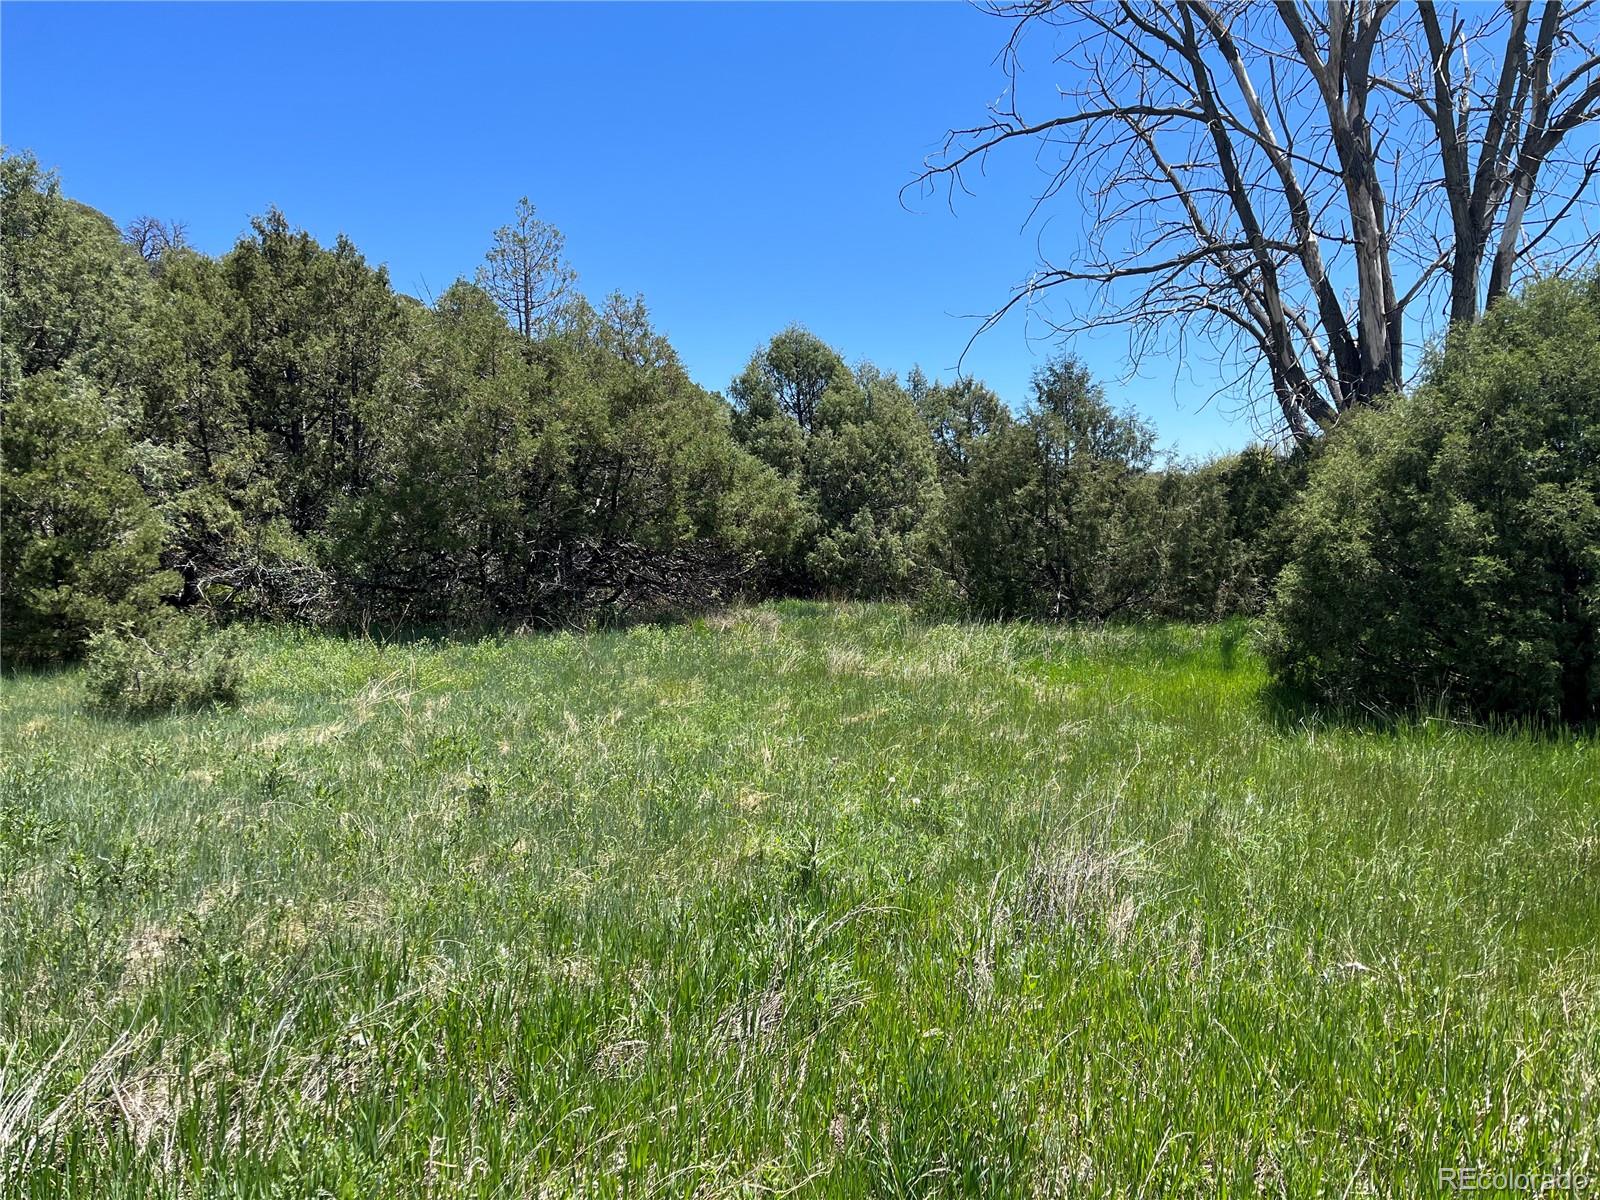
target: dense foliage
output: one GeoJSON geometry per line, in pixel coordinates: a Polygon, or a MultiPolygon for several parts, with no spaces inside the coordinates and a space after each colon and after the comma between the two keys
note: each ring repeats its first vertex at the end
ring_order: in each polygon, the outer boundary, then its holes
{"type": "Polygon", "coordinates": [[[1125,613],[1208,615],[1257,603],[1261,576],[1235,478],[1283,475],[1282,463],[1264,452],[1192,469],[1158,462],[1151,429],[1112,408],[1082,366],[1064,357],[1039,372],[1031,405],[1019,416],[973,379],[947,384],[856,365],[798,326],[778,333],[731,385],[727,401],[696,386],[638,298],[615,295],[596,308],[581,297],[559,233],[522,201],[513,223],[497,231],[477,283],[457,282],[428,307],[404,295],[343,236],[327,247],[272,210],[219,259],[186,247],[181,228],[141,217],[121,236],[109,219],[67,199],[30,156],[12,155],[3,164],[5,658],[25,663],[70,657],[102,627],[139,637],[170,607],[214,614],[352,622],[574,624],[701,609],[737,592],[924,598],[964,613],[1102,619],[1125,613]]]}
{"type": "Polygon", "coordinates": [[[1193,468],[1156,464],[1154,430],[1133,413],[1114,410],[1081,363],[1057,358],[1034,374],[1032,402],[1016,417],[984,385],[968,380],[950,386],[914,384],[935,442],[944,498],[933,545],[943,599],[964,613],[1103,621],[1119,615],[1146,614],[1203,618],[1256,609],[1275,569],[1267,532],[1293,493],[1298,464],[1257,448],[1193,468]]]}
{"type": "Polygon", "coordinates": [[[1479,325],[1458,329],[1429,368],[1423,387],[1344,422],[1311,472],[1308,491],[1290,515],[1291,553],[1270,615],[1269,651],[1280,676],[1322,698],[1387,709],[1421,705],[1498,715],[1585,720],[1600,715],[1600,281],[1549,280],[1495,306],[1479,325]]]}
{"type": "Polygon", "coordinates": [[[71,653],[95,630],[112,625],[143,625],[176,579],[159,568],[164,530],[134,473],[132,448],[114,403],[83,377],[54,371],[22,379],[7,394],[0,446],[4,462],[4,538],[0,542],[0,565],[4,581],[4,646],[9,657],[47,659],[71,653]]]}
{"type": "Polygon", "coordinates": [[[70,658],[100,629],[146,638],[169,610],[362,624],[575,625],[703,610],[739,593],[916,599],[936,613],[1097,621],[1138,615],[1203,619],[1260,611],[1277,583],[1266,637],[1279,678],[1316,697],[1385,709],[1414,706],[1582,721],[1600,710],[1600,284],[1546,283],[1451,337],[1414,392],[1352,416],[1322,445],[1286,458],[1261,448],[1197,465],[1161,456],[1151,426],[1116,406],[1077,359],[1057,356],[1036,372],[1027,402],[1015,409],[974,378],[943,382],[856,364],[800,326],[786,328],[756,352],[722,398],[696,385],[638,297],[585,301],[556,231],[523,202],[514,223],[497,231],[477,283],[458,281],[429,306],[404,295],[343,236],[327,247],[272,210],[219,259],[188,249],[179,228],[141,218],[122,235],[107,218],[68,199],[29,155],[0,163],[4,548],[0,588],[7,662],[70,658]]]}
{"type": "Polygon", "coordinates": [[[799,590],[872,597],[904,595],[914,590],[924,566],[923,542],[939,495],[931,443],[917,410],[897,380],[866,364],[852,373],[837,352],[803,329],[791,328],[775,336],[731,385],[740,442],[796,491],[801,517],[790,554],[779,565],[778,584],[799,590]]]}

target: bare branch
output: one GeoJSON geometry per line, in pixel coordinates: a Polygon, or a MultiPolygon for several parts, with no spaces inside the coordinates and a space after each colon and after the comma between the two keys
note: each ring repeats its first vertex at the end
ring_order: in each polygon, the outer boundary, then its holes
{"type": "Polygon", "coordinates": [[[1045,173],[1027,216],[1076,212],[1080,230],[1065,256],[1039,251],[1043,266],[982,322],[974,338],[1021,305],[1058,334],[1107,325],[1125,326],[1134,357],[1196,337],[1248,366],[1235,378],[1250,400],[1270,400],[1285,428],[1302,437],[1404,380],[1411,348],[1455,320],[1472,318],[1525,271],[1559,263],[1600,241],[1589,223],[1600,159],[1592,132],[1600,116],[1600,67],[1593,0],[1455,6],[1426,0],[1279,0],[1271,9],[1239,0],[1018,0],[989,6],[1010,24],[1002,59],[1011,86],[989,122],[953,132],[913,183],[967,191],[964,171],[1011,146],[1030,146],[1045,173]],[[1033,90],[1021,66],[1037,42],[1035,29],[1048,38],[1061,87],[1033,90]],[[1024,114],[1037,103],[1063,106],[1041,117],[1024,114]]]}

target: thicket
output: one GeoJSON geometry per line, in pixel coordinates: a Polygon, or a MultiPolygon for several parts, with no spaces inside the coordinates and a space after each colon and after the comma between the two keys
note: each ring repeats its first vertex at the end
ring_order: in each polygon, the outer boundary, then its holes
{"type": "Polygon", "coordinates": [[[580,296],[559,235],[525,203],[495,238],[477,282],[458,281],[429,306],[403,294],[344,237],[325,247],[273,210],[218,259],[186,247],[181,230],[143,217],[122,234],[107,217],[70,200],[30,155],[0,162],[0,268],[3,272],[3,649],[8,662],[70,658],[100,629],[142,638],[174,607],[213,615],[343,622],[552,625],[654,617],[708,606],[739,593],[918,598],[965,613],[1102,619],[1134,612],[1203,617],[1258,606],[1273,567],[1259,534],[1288,491],[1294,468],[1262,450],[1190,469],[1159,460],[1152,429],[1113,407],[1076,361],[1054,360],[1036,376],[1031,403],[1015,414],[978,381],[940,383],[854,364],[799,327],[779,332],[721,396],[695,385],[639,298],[613,295],[596,307],[580,296]]]}
{"type": "Polygon", "coordinates": [[[760,347],[723,397],[695,384],[637,296],[584,300],[558,233],[525,200],[494,240],[476,282],[458,281],[429,306],[397,292],[345,237],[326,247],[273,210],[218,259],[185,246],[181,229],[142,217],[125,230],[68,197],[30,155],[0,157],[0,649],[9,664],[73,658],[98,634],[96,678],[133,680],[105,704],[182,704],[229,694],[237,678],[202,677],[199,634],[175,629],[173,613],[362,624],[558,626],[677,615],[736,597],[779,594],[911,599],[946,614],[1100,621],[1135,615],[1204,619],[1265,610],[1265,644],[1277,677],[1318,699],[1387,710],[1418,706],[1582,722],[1600,710],[1600,281],[1545,281],[1455,333],[1428,361],[1420,387],[1352,414],[1313,448],[1286,457],[1262,448],[1195,465],[1160,454],[1153,430],[1067,355],[1045,363],[1015,407],[973,378],[944,382],[855,363],[798,326],[760,347]]]}
{"type": "Polygon", "coordinates": [[[1420,387],[1343,420],[1311,470],[1308,488],[1285,520],[1290,552],[1267,622],[1268,654],[1279,677],[1320,699],[1387,711],[1426,708],[1493,716],[1579,722],[1600,717],[1600,274],[1583,281],[1552,279],[1531,285],[1522,297],[1502,299],[1475,325],[1458,327],[1428,364],[1420,387]]]}

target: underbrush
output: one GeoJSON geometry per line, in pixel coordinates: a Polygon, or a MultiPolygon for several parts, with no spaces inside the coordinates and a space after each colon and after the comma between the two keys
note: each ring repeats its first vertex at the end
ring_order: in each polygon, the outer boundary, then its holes
{"type": "Polygon", "coordinates": [[[214,705],[229,706],[239,701],[243,677],[240,640],[234,632],[216,630],[199,618],[170,618],[153,630],[141,633],[123,630],[105,630],[92,635],[85,650],[84,675],[90,709],[101,714],[138,717],[172,713],[214,705]]]}

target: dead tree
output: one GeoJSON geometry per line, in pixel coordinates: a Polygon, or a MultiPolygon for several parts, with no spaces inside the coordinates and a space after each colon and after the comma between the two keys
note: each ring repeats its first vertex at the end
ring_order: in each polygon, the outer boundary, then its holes
{"type": "Polygon", "coordinates": [[[1082,227],[1059,259],[1041,242],[1042,264],[983,325],[1065,283],[1066,311],[1045,316],[1063,334],[1114,323],[1129,327],[1134,355],[1157,348],[1182,354],[1194,339],[1236,367],[1229,383],[1251,401],[1269,388],[1284,429],[1299,441],[1405,381],[1417,347],[1451,320],[1471,320],[1523,276],[1570,267],[1600,245],[1593,182],[1599,166],[1600,75],[1595,0],[1439,6],[1420,0],[1347,0],[1259,5],[1242,0],[1156,0],[1092,4],[1022,0],[989,6],[1013,25],[1002,58],[1012,85],[984,123],[950,133],[917,182],[963,189],[992,153],[1013,142],[1032,146],[1046,173],[1032,211],[1060,211],[1063,192],[1081,203],[1082,227]],[[1022,59],[1044,40],[1053,41],[1051,113],[1035,113],[1022,59]]]}
{"type": "Polygon", "coordinates": [[[128,222],[123,232],[123,238],[148,264],[155,265],[167,251],[188,246],[187,224],[177,221],[164,221],[154,216],[142,215],[128,222]]]}

